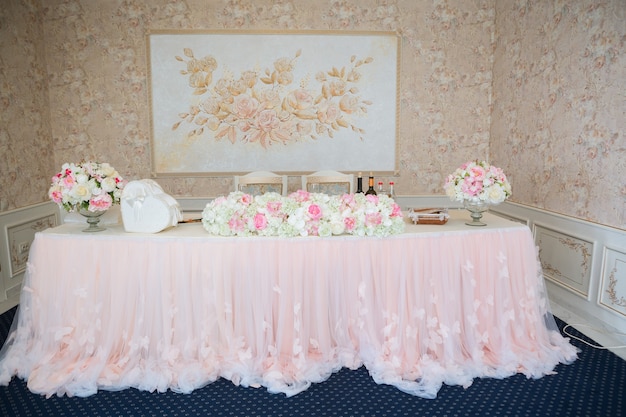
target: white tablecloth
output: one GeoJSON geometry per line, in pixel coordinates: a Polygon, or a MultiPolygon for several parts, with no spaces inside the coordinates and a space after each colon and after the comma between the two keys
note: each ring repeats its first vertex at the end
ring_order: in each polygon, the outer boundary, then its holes
{"type": "Polygon", "coordinates": [[[143,390],[190,392],[222,377],[244,386],[264,386],[271,391],[294,395],[343,367],[354,369],[364,364],[376,382],[394,385],[411,394],[433,399],[443,383],[469,386],[476,377],[506,377],[519,372],[535,378],[551,373],[557,364],[575,361],[576,349],[559,334],[551,314],[536,250],[528,227],[487,213],[484,218],[489,225],[481,228],[466,226],[467,212],[453,212],[447,225],[408,225],[404,234],[383,238],[344,236],[325,238],[214,237],[207,234],[199,223],[183,224],[155,235],[127,234],[120,225],[95,234],[82,233],[83,224],[67,224],[38,233],[32,245],[19,308],[10,336],[0,354],[0,383],[7,384],[14,375],[27,380],[30,391],[47,395],[92,395],[99,389],[115,390],[133,387],[143,390]]]}

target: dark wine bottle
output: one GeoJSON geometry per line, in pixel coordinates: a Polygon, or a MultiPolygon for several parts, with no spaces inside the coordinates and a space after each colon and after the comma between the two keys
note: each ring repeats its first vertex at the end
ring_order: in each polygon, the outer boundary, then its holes
{"type": "Polygon", "coordinates": [[[357,186],[356,193],[363,193],[363,192],[362,173],[360,172],[358,173],[357,182],[357,186]]]}
{"type": "Polygon", "coordinates": [[[368,189],[365,193],[365,195],[377,195],[377,194],[374,188],[374,179],[373,174],[371,171],[370,173],[368,185],[368,189]]]}

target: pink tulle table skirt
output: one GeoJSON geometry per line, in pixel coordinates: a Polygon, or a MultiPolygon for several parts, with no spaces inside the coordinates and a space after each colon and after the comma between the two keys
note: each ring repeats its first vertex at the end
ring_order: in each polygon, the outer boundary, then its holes
{"type": "Polygon", "coordinates": [[[533,379],[552,373],[557,364],[575,361],[577,351],[559,332],[552,317],[533,239],[528,227],[486,213],[486,228],[466,227],[467,212],[453,212],[447,225],[408,225],[405,233],[385,238],[344,236],[325,238],[210,237],[199,224],[183,224],[155,235],[127,234],[119,224],[96,234],[82,233],[83,224],[67,224],[38,233],[32,245],[20,305],[7,342],[0,352],[0,383],[8,384],[13,376],[25,379],[32,393],[87,396],[102,390],[117,390],[133,387],[141,390],[190,392],[222,377],[245,387],[265,387],[271,392],[295,395],[344,367],[355,369],[364,365],[377,383],[390,384],[410,394],[434,399],[443,383],[470,386],[475,377],[504,378],[520,372],[533,379]]]}

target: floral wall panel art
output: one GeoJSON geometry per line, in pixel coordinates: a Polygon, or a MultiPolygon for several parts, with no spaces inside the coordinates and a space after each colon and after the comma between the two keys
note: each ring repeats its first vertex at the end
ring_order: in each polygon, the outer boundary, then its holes
{"type": "Polygon", "coordinates": [[[182,175],[228,175],[262,169],[285,173],[323,170],[393,172],[396,168],[397,112],[399,41],[393,32],[357,33],[300,32],[290,33],[212,32],[156,32],[149,35],[149,53],[152,115],[152,169],[155,176],[182,175]]]}

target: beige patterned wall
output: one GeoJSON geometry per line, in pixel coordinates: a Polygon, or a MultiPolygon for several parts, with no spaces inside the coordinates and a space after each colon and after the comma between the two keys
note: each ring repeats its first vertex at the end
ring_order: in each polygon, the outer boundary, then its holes
{"type": "MultiPolygon", "coordinates": [[[[624,169],[624,94],[615,87],[624,81],[624,31],[623,0],[610,0],[598,8],[563,6],[559,22],[552,1],[438,0],[98,0],[55,0],[37,1],[3,0],[11,6],[0,13],[0,50],[1,104],[0,149],[9,156],[9,163],[0,166],[1,183],[0,196],[13,208],[44,201],[50,178],[63,162],[92,158],[109,161],[129,179],[150,177],[150,126],[148,102],[146,35],[149,30],[170,29],[393,30],[402,35],[398,195],[442,194],[443,178],[465,160],[488,157],[507,172],[513,181],[514,201],[626,229],[624,169]],[[591,181],[599,175],[604,180],[595,186],[591,181]],[[31,77],[39,78],[40,85],[33,87],[31,77]],[[23,124],[24,116],[35,119],[23,124]]],[[[233,187],[230,177],[159,179],[160,183],[175,196],[213,196],[226,193],[233,187]]]]}
{"type": "Polygon", "coordinates": [[[45,45],[43,41],[42,18],[36,1],[27,2],[2,0],[0,6],[0,210],[16,208],[45,201],[48,181],[55,167],[49,108],[45,58],[45,45]]]}
{"type": "Polygon", "coordinates": [[[492,115],[490,157],[506,168],[514,184],[515,201],[576,217],[626,229],[626,0],[592,1],[552,0],[548,1],[496,1],[496,46],[494,60],[494,109],[492,115]]]}

